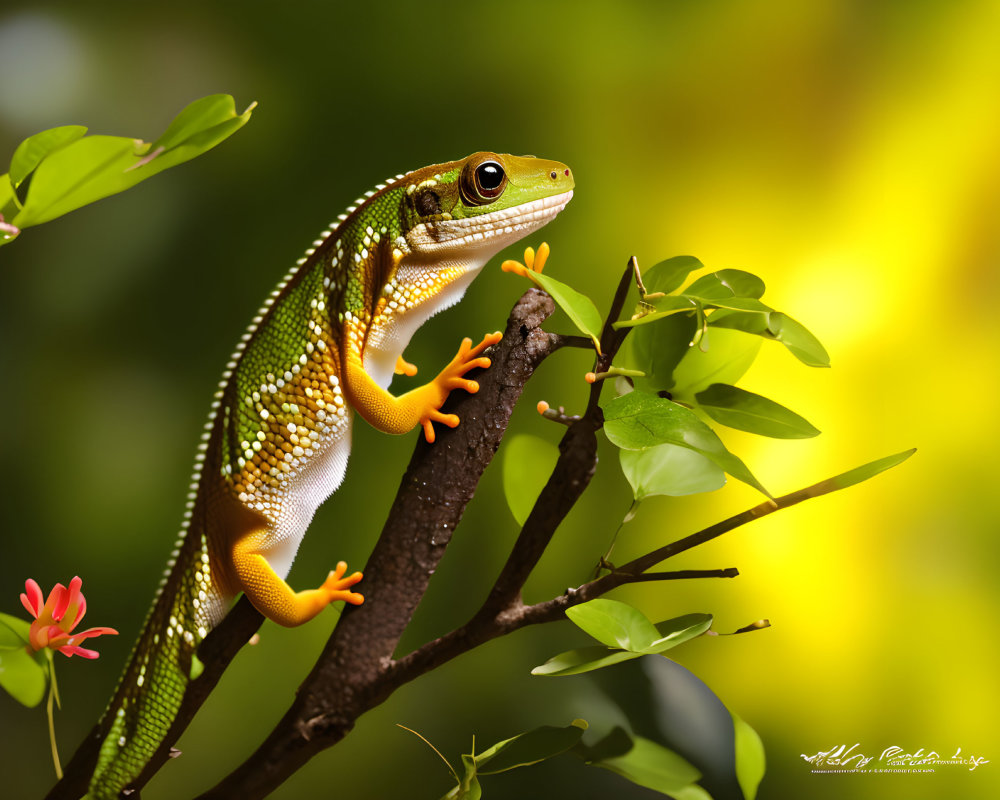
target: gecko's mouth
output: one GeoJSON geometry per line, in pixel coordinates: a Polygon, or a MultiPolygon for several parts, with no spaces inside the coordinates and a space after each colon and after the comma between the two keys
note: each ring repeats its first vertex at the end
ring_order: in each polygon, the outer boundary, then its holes
{"type": "Polygon", "coordinates": [[[456,220],[438,220],[417,225],[406,236],[407,242],[415,252],[440,254],[443,250],[475,248],[481,247],[495,252],[546,224],[562,210],[573,196],[573,190],[525,203],[505,209],[456,220]]]}

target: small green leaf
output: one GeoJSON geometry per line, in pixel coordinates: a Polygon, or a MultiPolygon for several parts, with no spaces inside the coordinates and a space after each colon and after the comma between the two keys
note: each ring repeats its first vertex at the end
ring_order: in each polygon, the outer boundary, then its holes
{"type": "Polygon", "coordinates": [[[87,131],[87,127],[76,125],[68,125],[49,129],[33,135],[22,141],[15,151],[10,164],[10,182],[15,189],[33,172],[41,161],[53,152],[83,137],[87,131]]]}
{"type": "Polygon", "coordinates": [[[775,438],[788,439],[809,438],[817,435],[821,432],[799,415],[783,406],[764,397],[727,384],[716,383],[695,395],[698,405],[714,420],[729,427],[775,438]]]}
{"type": "Polygon", "coordinates": [[[553,757],[569,750],[578,743],[587,727],[587,723],[582,720],[576,720],[566,727],[542,726],[498,743],[494,745],[475,757],[479,775],[495,774],[530,765],[553,757]],[[487,770],[482,769],[487,763],[491,767],[487,770]]]}
{"type": "Polygon", "coordinates": [[[599,341],[603,323],[601,316],[591,299],[567,285],[545,274],[528,271],[528,277],[545,290],[570,318],[579,330],[591,337],[595,344],[599,349],[599,341]]]}
{"type": "Polygon", "coordinates": [[[774,311],[763,313],[748,311],[723,309],[711,315],[709,325],[715,329],[729,329],[742,331],[780,342],[797,358],[808,366],[819,367],[830,367],[829,355],[817,338],[800,323],[783,313],[774,311]]]}
{"type": "Polygon", "coordinates": [[[653,625],[655,638],[641,651],[619,649],[612,647],[594,646],[567,651],[555,656],[530,672],[534,675],[555,677],[579,674],[603,668],[647,655],[660,654],[702,634],[712,626],[712,615],[695,613],[685,615],[653,625]]]}
{"type": "Polygon", "coordinates": [[[712,314],[709,321],[710,326],[717,329],[724,329],[739,330],[752,334],[774,339],[767,329],[767,322],[768,312],[760,312],[753,310],[737,310],[723,309],[712,314]]]}
{"type": "Polygon", "coordinates": [[[783,343],[790,352],[806,365],[816,367],[830,367],[830,359],[828,353],[816,337],[800,323],[788,316],[780,312],[774,312],[769,315],[768,328],[775,338],[783,343]]]}
{"type": "Polygon", "coordinates": [[[658,623],[655,626],[660,638],[653,642],[644,652],[648,654],[659,654],[699,636],[706,632],[711,627],[713,620],[712,615],[701,613],[691,613],[658,623]]]}
{"type": "Polygon", "coordinates": [[[916,447],[908,450],[871,462],[816,484],[806,489],[810,496],[814,496],[846,488],[864,481],[903,462],[916,452],[916,447]]]}
{"type": "Polygon", "coordinates": [[[564,652],[552,657],[543,664],[532,669],[531,675],[556,677],[579,674],[599,669],[643,656],[644,654],[630,651],[614,649],[599,645],[564,652]]]}
{"type": "Polygon", "coordinates": [[[645,373],[646,377],[633,379],[637,389],[654,394],[659,391],[671,391],[674,385],[673,373],[680,362],[689,351],[691,343],[697,329],[697,321],[693,313],[660,317],[656,324],[642,326],[630,332],[625,341],[620,362],[645,373]]]}
{"type": "Polygon", "coordinates": [[[716,490],[724,485],[726,480],[724,471],[708,458],[692,450],[671,444],[663,444],[639,451],[620,449],[619,454],[622,470],[633,490],[634,500],[641,500],[651,496],[680,496],[716,490]]]}
{"type": "Polygon", "coordinates": [[[559,453],[557,446],[548,441],[532,435],[518,434],[513,437],[505,444],[502,465],[502,483],[508,507],[518,524],[523,526],[529,515],[542,489],[546,483],[558,459],[559,453]]]}
{"type": "Polygon", "coordinates": [[[482,796],[482,790],[476,772],[476,761],[473,754],[463,754],[462,758],[465,774],[459,784],[451,789],[441,800],[480,800],[482,796]]]}
{"type": "Polygon", "coordinates": [[[165,169],[191,159],[215,146],[244,125],[250,116],[253,105],[240,115],[236,114],[232,98],[227,95],[217,95],[194,102],[181,112],[162,137],[151,145],[132,138],[107,136],[86,136],[52,150],[37,163],[22,210],[15,218],[7,221],[21,228],[46,222],[104,197],[120,192],[165,169]]]}
{"type": "Polygon", "coordinates": [[[738,716],[730,711],[733,720],[735,731],[735,769],[738,781],[745,800],[755,800],[758,787],[765,773],[766,766],[764,746],[757,732],[738,716]]]}
{"type": "Polygon", "coordinates": [[[161,146],[166,150],[172,149],[190,140],[205,131],[233,120],[236,116],[234,99],[228,94],[216,94],[200,98],[187,105],[171,122],[165,131],[151,145],[151,151],[161,146]]]}
{"type": "Polygon", "coordinates": [[[693,403],[695,395],[714,383],[735,384],[746,372],[756,358],[761,345],[760,338],[749,336],[740,331],[722,330],[711,328],[705,334],[700,346],[690,348],[674,370],[672,395],[675,399],[693,403]]]}
{"type": "Polygon", "coordinates": [[[609,733],[592,745],[587,745],[582,741],[572,749],[573,754],[581,758],[588,763],[599,761],[619,756],[628,752],[633,746],[632,739],[628,732],[620,726],[615,726],[609,733]]]}
{"type": "Polygon", "coordinates": [[[637,652],[643,651],[659,638],[656,628],[639,610],[626,603],[603,598],[599,598],[570,608],[566,610],[566,616],[575,624],[591,636],[607,646],[637,652]]]}
{"type": "Polygon", "coordinates": [[[30,623],[23,619],[0,612],[0,647],[22,647],[29,644],[30,627],[30,623]]]}
{"type": "Polygon", "coordinates": [[[605,421],[604,430],[610,441],[622,449],[641,450],[665,443],[673,444],[693,450],[705,456],[734,477],[754,487],[769,497],[771,496],[740,459],[728,451],[715,433],[690,410],[668,400],[637,391],[612,399],[603,406],[605,421]]]}
{"type": "Polygon", "coordinates": [[[705,301],[703,305],[720,309],[751,312],[766,313],[773,311],[770,307],[755,298],[737,297],[733,298],[705,301]]]}
{"type": "MultiPolygon", "coordinates": [[[[703,264],[697,258],[690,256],[676,256],[660,262],[642,273],[643,283],[648,294],[660,292],[668,294],[679,288],[690,273],[704,268],[703,264]]],[[[654,305],[660,302],[653,300],[654,305]]]]}
{"type": "Polygon", "coordinates": [[[694,297],[710,304],[718,300],[725,300],[736,297],[757,299],[763,295],[765,290],[765,283],[757,276],[745,271],[733,269],[725,269],[701,276],[683,291],[683,296],[694,297]]]}
{"type": "Polygon", "coordinates": [[[28,707],[33,707],[39,704],[43,698],[48,684],[48,666],[44,652],[29,652],[23,645],[12,648],[0,648],[0,686],[19,702],[28,707]]]}
{"type": "MultiPolygon", "coordinates": [[[[20,210],[20,204],[15,195],[14,189],[9,180],[9,175],[0,176],[0,213],[6,222],[13,219],[20,210]]],[[[0,231],[0,245],[6,240],[9,241],[12,233],[0,231]]]]}
{"type": "Polygon", "coordinates": [[[627,320],[621,320],[613,324],[614,329],[637,327],[656,322],[665,317],[684,312],[691,312],[695,310],[695,303],[687,298],[669,296],[655,302],[655,311],[649,311],[643,315],[627,320]]]}
{"type": "Polygon", "coordinates": [[[710,795],[694,783],[702,774],[683,757],[651,740],[633,734],[631,738],[633,745],[626,753],[589,763],[594,766],[609,770],[636,784],[668,795],[679,800],[711,800],[710,795]]]}

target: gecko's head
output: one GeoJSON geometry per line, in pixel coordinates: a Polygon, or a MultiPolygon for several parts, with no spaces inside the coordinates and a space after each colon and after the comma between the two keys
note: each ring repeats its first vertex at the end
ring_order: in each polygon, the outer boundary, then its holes
{"type": "Polygon", "coordinates": [[[405,238],[411,253],[417,255],[425,254],[439,258],[450,251],[465,254],[473,252],[484,261],[501,249],[543,226],[559,213],[572,197],[574,182],[571,170],[562,163],[535,158],[480,152],[458,161],[421,169],[407,175],[402,214],[405,238]]]}

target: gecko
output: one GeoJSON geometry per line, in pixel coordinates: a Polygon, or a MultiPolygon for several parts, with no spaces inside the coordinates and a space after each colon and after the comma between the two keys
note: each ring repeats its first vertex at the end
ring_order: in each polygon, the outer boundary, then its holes
{"type": "Polygon", "coordinates": [[[481,151],[466,158],[397,175],[364,195],[321,234],[267,299],[238,344],[223,373],[199,447],[180,536],[142,631],[97,731],[101,742],[87,797],[93,800],[124,798],[166,736],[188,686],[202,671],[196,649],[242,592],[266,618],[285,626],[302,625],[335,601],[361,605],[364,596],[353,589],[363,577],[340,561],[319,588],[294,591],[285,580],[316,508],[338,488],[347,467],[354,414],[381,431],[402,435],[419,426],[428,442],[435,441],[435,423],[455,428],[460,419],[439,410],[452,390],[478,391],[478,384],[464,375],[491,363],[483,351],[500,340],[500,333],[487,334],[477,345],[465,338],[454,358],[431,381],[398,396],[387,391],[394,374],[416,375],[417,368],[402,357],[413,334],[430,317],[457,302],[492,255],[551,221],[572,198],[575,183],[571,170],[560,162],[481,151]]]}

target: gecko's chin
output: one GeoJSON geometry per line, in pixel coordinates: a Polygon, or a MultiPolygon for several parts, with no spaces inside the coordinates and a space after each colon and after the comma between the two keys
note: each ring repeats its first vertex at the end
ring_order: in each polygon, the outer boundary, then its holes
{"type": "Polygon", "coordinates": [[[517,241],[548,223],[563,209],[573,196],[573,190],[504,209],[462,219],[440,220],[418,224],[405,236],[412,255],[428,254],[439,257],[451,250],[462,251],[477,250],[488,251],[490,255],[517,241]]]}

